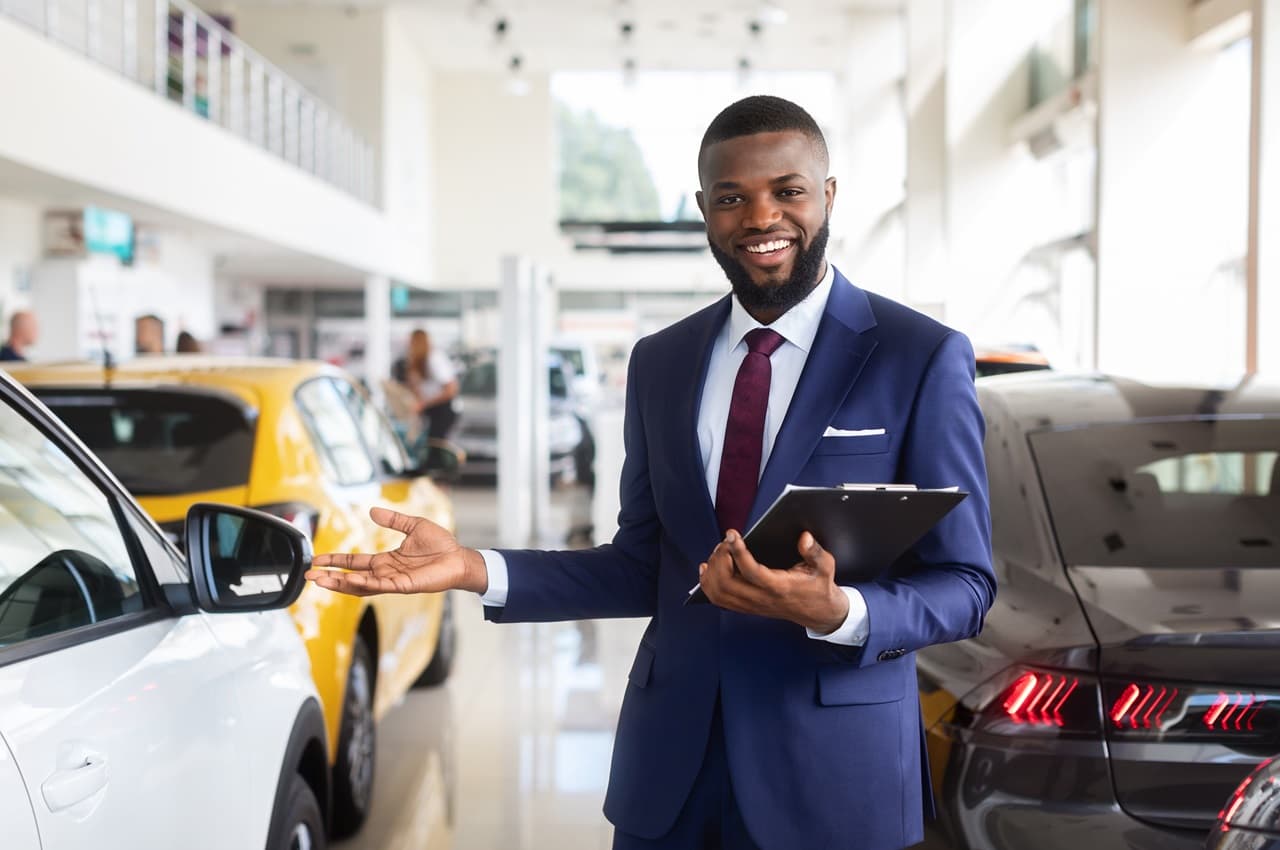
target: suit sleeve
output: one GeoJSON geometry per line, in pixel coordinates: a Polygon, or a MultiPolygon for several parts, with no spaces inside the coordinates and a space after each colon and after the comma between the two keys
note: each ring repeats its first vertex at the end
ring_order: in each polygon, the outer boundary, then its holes
{"type": "Polygon", "coordinates": [[[525,622],[599,618],[652,616],[656,612],[659,534],[660,527],[650,481],[645,427],[640,405],[644,339],[634,349],[628,371],[624,428],[625,457],[620,484],[619,528],[611,543],[588,550],[564,551],[502,550],[508,567],[509,589],[505,607],[485,609],[486,619],[499,622],[525,622]]]}
{"type": "Polygon", "coordinates": [[[989,503],[983,444],[985,425],[976,397],[973,349],[965,336],[954,331],[942,339],[924,373],[909,422],[900,461],[901,479],[923,488],[958,486],[970,494],[906,555],[891,577],[857,585],[867,604],[869,628],[865,649],[857,655],[859,666],[877,663],[882,652],[901,650],[911,652],[930,645],[966,639],[979,633],[996,591],[991,555],[989,503]]]}

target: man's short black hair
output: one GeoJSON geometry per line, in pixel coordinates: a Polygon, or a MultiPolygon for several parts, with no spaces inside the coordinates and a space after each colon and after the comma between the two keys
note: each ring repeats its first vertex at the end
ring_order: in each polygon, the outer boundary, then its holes
{"type": "Polygon", "coordinates": [[[810,138],[825,167],[829,162],[828,150],[822,131],[809,113],[797,104],[779,97],[766,95],[755,95],[739,100],[722,110],[713,120],[705,132],[699,149],[698,164],[700,174],[704,163],[705,153],[710,146],[723,141],[753,134],[768,132],[800,131],[810,138]]]}

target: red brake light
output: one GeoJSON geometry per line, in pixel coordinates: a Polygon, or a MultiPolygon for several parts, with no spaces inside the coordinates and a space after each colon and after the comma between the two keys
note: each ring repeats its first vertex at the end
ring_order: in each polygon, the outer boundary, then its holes
{"type": "Polygon", "coordinates": [[[993,691],[998,688],[995,698],[985,702],[977,718],[977,725],[987,730],[1004,734],[1072,735],[1078,733],[1098,734],[1097,688],[1095,681],[1070,673],[1022,668],[1010,672],[993,684],[993,691]],[[1000,681],[1008,683],[1001,689],[1000,681]]]}
{"type": "Polygon", "coordinates": [[[1212,688],[1178,687],[1168,684],[1130,682],[1125,684],[1108,684],[1106,688],[1111,732],[1124,737],[1153,737],[1183,740],[1276,740],[1280,735],[1280,694],[1212,688]]]}

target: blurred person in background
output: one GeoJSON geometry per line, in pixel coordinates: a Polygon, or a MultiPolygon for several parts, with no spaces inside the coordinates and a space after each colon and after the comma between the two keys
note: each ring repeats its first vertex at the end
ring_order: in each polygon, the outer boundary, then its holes
{"type": "Polygon", "coordinates": [[[457,415],[454,405],[459,389],[458,376],[446,353],[433,348],[429,335],[423,329],[415,329],[410,336],[407,355],[393,364],[392,375],[395,380],[408,388],[417,399],[416,412],[424,421],[430,439],[446,439],[456,423],[457,415]]]}
{"type": "Polygon", "coordinates": [[[153,314],[146,314],[135,318],[135,354],[163,354],[165,350],[164,341],[164,323],[161,318],[153,314]]]}
{"type": "Polygon", "coordinates": [[[201,353],[203,349],[202,345],[194,335],[184,329],[179,333],[176,344],[176,351],[179,353],[201,353]]]}
{"type": "Polygon", "coordinates": [[[19,310],[11,316],[9,326],[9,335],[5,344],[0,347],[0,361],[27,361],[27,349],[36,344],[38,336],[38,327],[36,317],[31,311],[19,310]]]}

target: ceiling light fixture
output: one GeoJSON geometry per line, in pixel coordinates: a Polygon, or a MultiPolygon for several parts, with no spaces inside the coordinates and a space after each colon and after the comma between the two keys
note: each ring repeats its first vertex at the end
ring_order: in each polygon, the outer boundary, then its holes
{"type": "Polygon", "coordinates": [[[530,91],[530,84],[523,72],[523,59],[518,53],[510,58],[508,65],[510,74],[506,82],[505,89],[509,95],[520,97],[527,95],[530,91]]]}
{"type": "Polygon", "coordinates": [[[766,24],[773,25],[781,25],[786,23],[789,19],[789,15],[783,7],[775,2],[766,2],[761,4],[758,16],[760,20],[766,24]]]}

